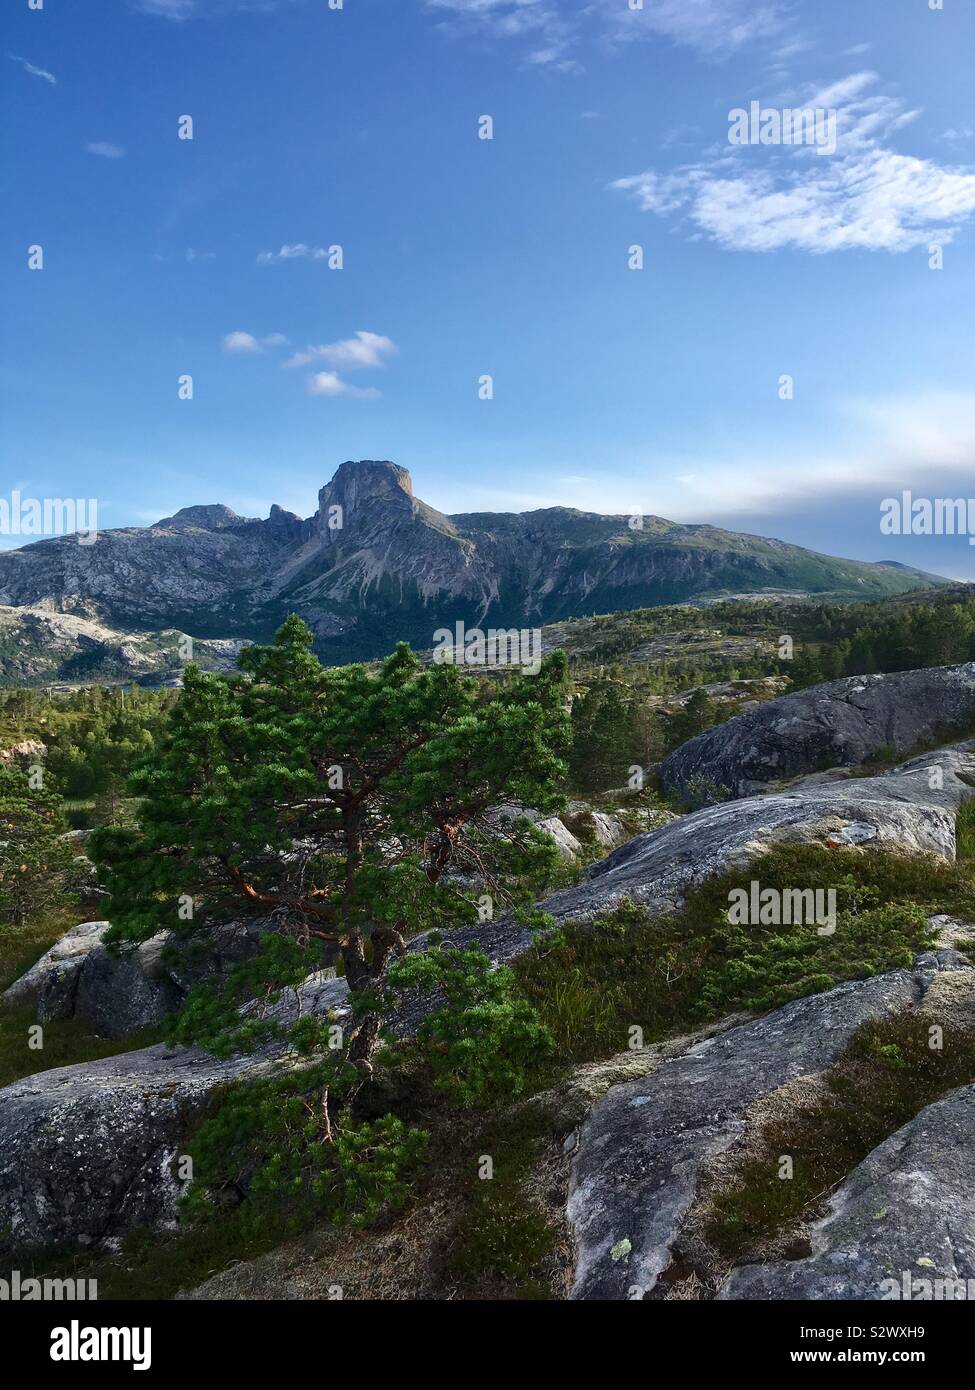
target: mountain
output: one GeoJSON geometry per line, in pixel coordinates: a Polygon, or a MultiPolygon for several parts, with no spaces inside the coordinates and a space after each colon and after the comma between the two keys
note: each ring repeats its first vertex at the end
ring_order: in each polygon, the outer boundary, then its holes
{"type": "Polygon", "coordinates": [[[421,648],[431,647],[435,630],[461,621],[471,626],[529,626],[589,614],[742,593],[814,594],[836,598],[879,598],[944,581],[901,565],[840,560],[776,540],[646,516],[635,530],[627,518],[554,507],[526,513],[443,514],[414,496],[409,472],[389,461],[344,462],[320,493],[318,511],[306,520],[275,505],[266,519],[243,518],[220,504],[189,506],[149,527],[104,531],[88,546],[68,535],[0,553],[0,605],[6,606],[6,629],[31,646],[19,611],[68,615],[114,633],[117,645],[137,635],[176,629],[202,639],[267,639],[290,611],[296,611],[312,626],[320,655],[335,662],[380,655],[402,638],[421,648]]]}

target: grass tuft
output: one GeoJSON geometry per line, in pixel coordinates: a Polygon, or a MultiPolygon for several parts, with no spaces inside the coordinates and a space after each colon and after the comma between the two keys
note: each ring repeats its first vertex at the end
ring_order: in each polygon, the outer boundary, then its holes
{"type": "Polygon", "coordinates": [[[964,804],[958,814],[956,822],[956,852],[959,860],[975,860],[975,799],[964,804]]]}

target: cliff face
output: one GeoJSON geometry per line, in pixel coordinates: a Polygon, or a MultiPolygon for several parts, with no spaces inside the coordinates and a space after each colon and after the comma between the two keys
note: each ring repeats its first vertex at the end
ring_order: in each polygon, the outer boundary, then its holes
{"type": "Polygon", "coordinates": [[[772,540],[701,526],[683,526],[648,516],[633,530],[626,519],[556,507],[523,514],[480,513],[445,516],[414,496],[409,472],[388,461],[344,462],[320,493],[317,513],[304,520],[275,506],[266,520],[245,519],[219,504],[190,506],[150,527],[103,531],[93,545],[80,545],[70,535],[0,553],[0,606],[41,608],[132,632],[177,628],[200,637],[267,638],[288,612],[297,611],[312,626],[320,653],[335,661],[382,654],[401,638],[428,648],[435,630],[460,620],[472,626],[535,625],[558,618],[685,600],[713,592],[795,591],[874,599],[931,582],[931,577],[909,569],[837,559],[772,540]]]}

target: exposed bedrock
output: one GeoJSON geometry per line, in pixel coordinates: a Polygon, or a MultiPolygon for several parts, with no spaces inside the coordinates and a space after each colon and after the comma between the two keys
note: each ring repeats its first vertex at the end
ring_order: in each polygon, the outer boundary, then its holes
{"type": "MultiPolygon", "coordinates": [[[[813,1076],[833,1064],[861,1023],[921,1006],[939,978],[952,982],[949,997],[965,996],[970,1011],[975,995],[975,972],[958,952],[947,950],[921,955],[913,968],[844,984],[823,994],[795,1001],[761,1018],[702,1041],[682,1055],[664,1060],[646,1075],[611,1089],[581,1126],[575,1147],[567,1212],[578,1246],[573,1298],[634,1299],[651,1294],[672,1257],[705,1167],[743,1138],[751,1107],[801,1077],[813,1076]]],[[[911,1263],[936,1244],[941,1268],[945,1266],[945,1239],[954,1206],[944,1207],[938,1184],[913,1175],[911,1147],[889,1140],[860,1168],[913,1195],[902,1224],[898,1207],[888,1209],[883,1238],[859,1248],[860,1266],[855,1265],[856,1232],[840,1220],[857,1210],[863,1236],[865,1204],[852,1201],[867,1188],[867,1178],[850,1177],[851,1196],[839,1202],[819,1238],[822,1254],[799,1275],[790,1262],[738,1270],[725,1287],[723,1297],[861,1297],[865,1294],[841,1294],[844,1275],[861,1289],[879,1287],[895,1251],[921,1244],[911,1263]],[[786,1292],[798,1279],[806,1292],[786,1292]]],[[[943,1163],[959,1201],[965,1174],[972,1175],[973,1114],[962,1106],[940,1128],[941,1139],[967,1125],[969,1158],[943,1163]]],[[[961,1262],[970,1267],[975,1251],[971,1218],[958,1226],[961,1262]]],[[[927,1158],[934,1164],[937,1139],[931,1134],[927,1158]]]]}
{"type": "Polygon", "coordinates": [[[810,688],[762,704],[686,742],[667,756],[660,769],[660,780],[666,789],[701,800],[709,788],[713,793],[746,796],[777,781],[831,767],[856,767],[883,754],[901,757],[926,744],[975,729],[975,661],[958,666],[846,678],[810,688]]]}

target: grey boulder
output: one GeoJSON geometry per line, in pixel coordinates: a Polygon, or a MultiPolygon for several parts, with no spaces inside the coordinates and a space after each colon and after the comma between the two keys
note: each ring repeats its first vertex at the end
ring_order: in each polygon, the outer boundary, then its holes
{"type": "Polygon", "coordinates": [[[948,861],[955,859],[955,817],[960,806],[975,794],[975,741],[924,755],[880,776],[825,783],[815,780],[799,783],[785,791],[706,807],[635,837],[589,869],[582,883],[552,896],[542,905],[559,920],[585,920],[627,898],[658,912],[680,904],[687,890],[716,875],[751,864],[780,843],[819,843],[833,847],[864,847],[911,853],[929,853],[948,861]]]}
{"type": "Polygon", "coordinates": [[[72,928],[41,956],[33,966],[6,989],[0,999],[4,1005],[15,1006],[31,1003],[37,1005],[43,1018],[45,1008],[50,1008],[52,1016],[70,1016],[73,1012],[75,991],[83,964],[101,942],[110,925],[106,920],[81,923],[72,928]]]}
{"type": "Polygon", "coordinates": [[[958,1089],[925,1109],[878,1147],[854,1170],[833,1196],[828,1214],[812,1231],[813,1254],[807,1259],[751,1265],[735,1270],[716,1295],[721,1300],[802,1300],[915,1301],[972,1299],[975,1286],[975,1084],[958,1089]]]}
{"type": "MultiPolygon", "coordinates": [[[[215,1091],[233,1082],[265,1076],[290,1065],[289,1055],[273,1044],[247,1056],[221,1061],[194,1048],[159,1045],[87,1063],[44,1071],[7,1086],[0,1094],[0,1242],[11,1250],[96,1245],[138,1226],[175,1227],[178,1199],[186,1181],[178,1161],[183,1140],[215,1091]]],[[[301,1009],[325,1012],[334,1004],[337,1019],[343,1016],[344,983],[314,975],[301,988],[301,1009]]],[[[286,1021],[295,1017],[297,1002],[292,992],[275,1011],[286,1021]]]]}
{"type": "Polygon", "coordinates": [[[732,796],[746,796],[774,782],[834,766],[855,767],[883,753],[901,757],[923,744],[975,729],[975,661],[956,666],[846,678],[806,689],[762,704],[686,742],[667,756],[660,768],[660,781],[665,788],[700,800],[708,788],[719,794],[722,787],[732,796]]]}
{"type": "Polygon", "coordinates": [[[173,933],[160,933],[135,948],[119,952],[103,943],[109,922],[82,923],[70,930],[0,997],[5,1004],[35,1003],[37,1020],[78,1019],[101,1036],[113,1038],[160,1024],[166,1016],[179,1008],[194,983],[224,973],[232,964],[255,953],[264,927],[263,921],[217,925],[207,933],[204,949],[192,941],[181,940],[173,933]]]}

